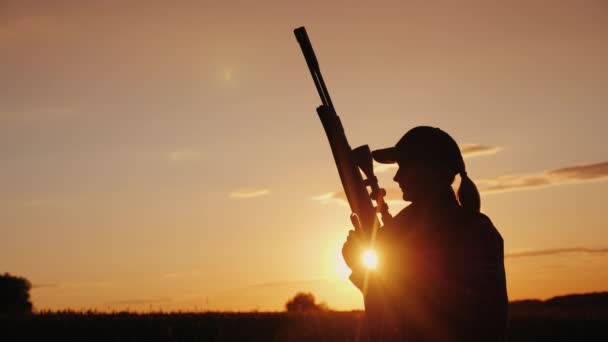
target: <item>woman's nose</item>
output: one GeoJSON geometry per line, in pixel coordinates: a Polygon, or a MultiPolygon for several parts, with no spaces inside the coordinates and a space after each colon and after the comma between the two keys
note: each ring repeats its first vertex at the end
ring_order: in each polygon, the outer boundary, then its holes
{"type": "Polygon", "coordinates": [[[398,182],[401,175],[400,176],[401,169],[399,168],[396,173],[394,177],[393,176],[393,181],[398,182]]]}

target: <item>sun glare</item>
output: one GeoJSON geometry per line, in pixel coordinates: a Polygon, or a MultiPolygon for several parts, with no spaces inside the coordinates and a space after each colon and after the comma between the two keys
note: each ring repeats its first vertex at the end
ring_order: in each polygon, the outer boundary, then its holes
{"type": "Polygon", "coordinates": [[[350,268],[349,268],[345,262],[341,253],[340,251],[336,256],[336,265],[338,273],[338,278],[341,279],[348,279],[349,276],[351,272],[350,268]]]}
{"type": "Polygon", "coordinates": [[[378,261],[377,255],[375,251],[373,250],[368,250],[364,252],[363,257],[363,262],[366,268],[370,269],[374,269],[377,267],[378,261]]]}
{"type": "Polygon", "coordinates": [[[232,72],[229,70],[227,70],[225,71],[223,76],[225,81],[230,81],[232,78],[232,72]]]}

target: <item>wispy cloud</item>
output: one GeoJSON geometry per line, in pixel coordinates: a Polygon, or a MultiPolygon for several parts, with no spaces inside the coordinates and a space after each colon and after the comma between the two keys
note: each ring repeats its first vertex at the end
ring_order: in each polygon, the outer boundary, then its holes
{"type": "Polygon", "coordinates": [[[33,284],[32,289],[50,289],[71,290],[87,288],[105,288],[112,285],[110,283],[102,281],[93,281],[89,282],[77,282],[55,283],[49,283],[33,284]]]}
{"type": "Polygon", "coordinates": [[[377,163],[375,160],[373,163],[373,169],[375,174],[383,173],[388,171],[397,169],[397,164],[385,164],[377,163]]]}
{"type": "Polygon", "coordinates": [[[512,191],[547,186],[551,185],[551,180],[543,174],[516,174],[514,175],[504,175],[492,178],[477,180],[476,182],[478,187],[481,192],[488,193],[512,191]]]}
{"type": "Polygon", "coordinates": [[[60,289],[61,288],[89,288],[87,287],[96,288],[100,288],[107,287],[111,284],[110,283],[102,281],[93,281],[89,282],[69,283],[65,283],[59,284],[60,289]]]}
{"type": "Polygon", "coordinates": [[[595,254],[608,254],[608,248],[596,248],[574,247],[568,248],[562,248],[546,249],[532,250],[513,252],[505,254],[505,258],[529,257],[542,256],[563,254],[570,253],[595,254]]]}
{"type": "Polygon", "coordinates": [[[600,163],[572,166],[537,173],[506,175],[500,176],[493,178],[477,180],[476,182],[481,192],[491,193],[510,191],[551,186],[596,181],[600,181],[608,179],[608,162],[602,162],[600,163]]]}
{"type": "Polygon", "coordinates": [[[492,155],[497,153],[503,149],[500,147],[487,146],[476,144],[463,144],[459,146],[462,154],[464,158],[486,155],[492,155]]]}
{"type": "Polygon", "coordinates": [[[608,161],[600,163],[582,165],[567,167],[549,171],[547,172],[550,176],[567,179],[584,181],[591,180],[604,179],[608,177],[608,161]]]}
{"type": "Polygon", "coordinates": [[[328,192],[317,196],[313,196],[312,198],[313,200],[321,202],[323,204],[329,204],[331,203],[346,206],[347,204],[345,193],[341,191],[337,191],[339,192],[328,192]]]}
{"type": "Polygon", "coordinates": [[[59,284],[51,283],[44,283],[42,284],[32,284],[32,289],[36,289],[51,288],[58,288],[59,286],[59,284]]]}
{"type": "MultiPolygon", "coordinates": [[[[338,191],[334,192],[329,192],[317,196],[313,196],[312,199],[319,202],[323,204],[336,204],[344,206],[348,205],[346,194],[342,191],[338,191]]],[[[384,199],[388,204],[402,201],[402,194],[400,188],[386,188],[387,193],[384,199]]]]}
{"type": "Polygon", "coordinates": [[[264,196],[270,194],[270,190],[269,189],[261,188],[246,188],[242,189],[238,189],[234,191],[229,194],[229,197],[233,199],[247,199],[264,196]]]}
{"type": "Polygon", "coordinates": [[[200,159],[201,155],[202,154],[198,151],[189,149],[186,149],[182,150],[178,150],[168,153],[167,158],[170,162],[183,162],[194,161],[200,159]]]}

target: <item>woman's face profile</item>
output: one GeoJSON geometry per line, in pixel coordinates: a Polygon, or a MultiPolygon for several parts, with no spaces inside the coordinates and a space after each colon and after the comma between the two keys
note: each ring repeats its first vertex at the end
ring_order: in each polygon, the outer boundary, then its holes
{"type": "Polygon", "coordinates": [[[394,181],[398,183],[403,195],[405,201],[415,202],[427,198],[438,191],[448,185],[444,177],[442,177],[443,172],[436,167],[431,166],[429,163],[418,161],[403,163],[398,163],[399,167],[393,179],[394,181]]]}

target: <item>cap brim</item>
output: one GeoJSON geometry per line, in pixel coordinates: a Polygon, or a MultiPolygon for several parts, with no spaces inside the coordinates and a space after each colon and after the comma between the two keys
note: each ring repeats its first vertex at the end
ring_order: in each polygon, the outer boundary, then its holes
{"type": "Polygon", "coordinates": [[[388,147],[390,148],[386,148],[372,151],[372,155],[373,159],[379,163],[385,164],[389,164],[396,163],[397,161],[396,155],[397,155],[395,147],[388,147]]]}

